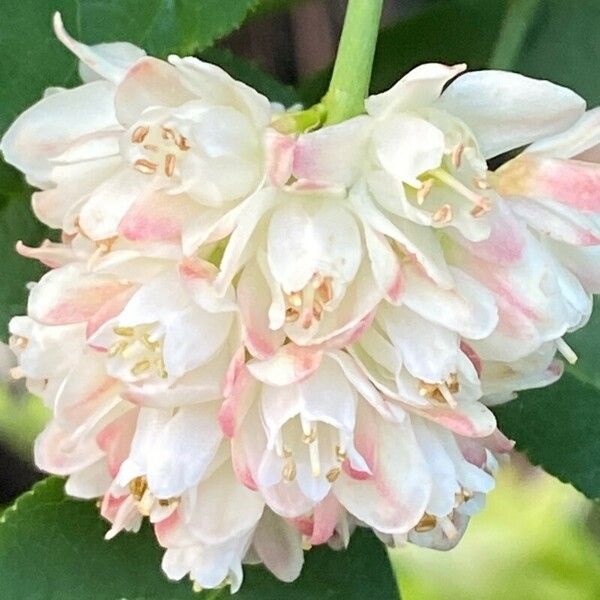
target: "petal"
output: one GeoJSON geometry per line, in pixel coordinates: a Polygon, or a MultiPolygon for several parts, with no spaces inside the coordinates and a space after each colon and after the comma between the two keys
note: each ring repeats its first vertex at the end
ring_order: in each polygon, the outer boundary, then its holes
{"type": "Polygon", "coordinates": [[[462,64],[451,66],[435,63],[430,63],[417,66],[404,76],[390,89],[382,93],[370,96],[366,99],[365,104],[368,113],[373,116],[383,116],[387,111],[412,109],[425,107],[437,100],[447,82],[466,69],[466,65],[462,64]]]}
{"type": "Polygon", "coordinates": [[[115,83],[119,83],[129,68],[139,59],[145,56],[145,51],[131,44],[123,42],[90,46],[77,42],[65,30],[60,13],[56,12],[53,18],[54,31],[59,40],[74,54],[79,58],[82,63],[79,68],[82,79],[86,82],[101,77],[115,83]]]}
{"type": "Polygon", "coordinates": [[[106,303],[129,287],[129,286],[108,275],[85,273],[80,265],[71,264],[47,273],[31,291],[28,304],[28,312],[31,317],[42,323],[56,325],[83,322],[92,318],[106,303]]]}
{"type": "Polygon", "coordinates": [[[517,148],[566,129],[577,121],[585,111],[585,101],[573,91],[547,81],[533,79],[514,73],[489,70],[468,73],[460,77],[445,90],[436,106],[447,111],[461,119],[469,126],[479,143],[483,155],[487,158],[495,156],[512,149],[517,148]]]}
{"type": "Polygon", "coordinates": [[[283,343],[286,333],[281,329],[274,331],[269,328],[269,308],[272,302],[271,294],[264,276],[256,261],[252,261],[244,269],[239,280],[237,288],[237,295],[245,331],[245,343],[252,355],[257,358],[262,359],[272,356],[283,343]]]}
{"type": "Polygon", "coordinates": [[[293,175],[299,180],[305,180],[314,184],[350,186],[360,175],[368,148],[369,136],[371,132],[372,120],[364,116],[359,116],[346,121],[299,136],[296,145],[293,161],[293,175]]]}
{"type": "Polygon", "coordinates": [[[261,560],[268,569],[280,580],[286,582],[294,581],[300,574],[304,561],[301,535],[282,518],[269,510],[265,510],[253,537],[253,545],[261,560]]]}
{"type": "Polygon", "coordinates": [[[304,348],[288,343],[280,349],[271,357],[262,361],[254,359],[247,363],[247,368],[255,378],[269,385],[278,386],[283,386],[303,380],[317,370],[321,364],[322,352],[304,348]]]}
{"type": "Polygon", "coordinates": [[[0,144],[5,160],[16,167],[37,182],[45,182],[49,180],[53,166],[51,159],[63,153],[81,137],[106,129],[118,128],[114,112],[114,85],[105,81],[96,81],[46,97],[20,115],[4,135],[0,144]]]}
{"type": "Polygon", "coordinates": [[[363,456],[364,448],[374,443],[376,452],[370,465],[373,475],[370,479],[358,480],[350,478],[344,472],[336,484],[334,493],[344,507],[357,518],[380,532],[394,534],[405,533],[417,524],[422,516],[430,496],[432,484],[428,468],[419,448],[408,419],[401,423],[391,423],[382,419],[371,411],[359,410],[359,418],[356,435],[356,448],[363,456]]]}
{"type": "Polygon", "coordinates": [[[595,108],[585,112],[581,118],[571,127],[567,130],[537,141],[532,144],[525,150],[525,154],[533,154],[561,159],[578,158],[595,162],[600,162],[595,158],[600,138],[600,108],[595,108]],[[585,157],[580,157],[583,153],[585,157]]]}
{"type": "Polygon", "coordinates": [[[148,458],[148,486],[158,498],[170,498],[179,496],[187,489],[195,485],[202,479],[217,451],[223,436],[217,421],[218,403],[205,403],[200,405],[180,408],[155,439],[148,458]]]}
{"type": "Polygon", "coordinates": [[[138,120],[145,109],[151,107],[174,107],[196,98],[183,84],[177,69],[165,62],[152,57],[139,59],[128,72],[118,87],[114,101],[117,115],[119,122],[128,128],[138,120]]]}
{"type": "Polygon", "coordinates": [[[409,184],[415,187],[421,187],[418,177],[427,171],[440,167],[445,147],[444,133],[436,127],[425,120],[409,114],[402,114],[385,120],[376,127],[373,136],[374,150],[382,168],[398,180],[409,184]]]}

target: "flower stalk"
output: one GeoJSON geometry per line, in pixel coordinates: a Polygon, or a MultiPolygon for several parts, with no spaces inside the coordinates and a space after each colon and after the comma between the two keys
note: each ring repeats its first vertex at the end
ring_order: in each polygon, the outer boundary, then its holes
{"type": "Polygon", "coordinates": [[[338,123],[364,112],[364,100],[368,93],[378,32],[383,0],[349,0],[342,32],[329,89],[323,100],[327,111],[326,125],[338,123]]]}

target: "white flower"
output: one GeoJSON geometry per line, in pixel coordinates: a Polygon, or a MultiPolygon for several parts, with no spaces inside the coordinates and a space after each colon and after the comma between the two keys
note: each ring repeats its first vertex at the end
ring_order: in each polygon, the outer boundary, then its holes
{"type": "Polygon", "coordinates": [[[263,180],[265,167],[264,134],[271,117],[271,107],[267,99],[214,66],[195,59],[171,56],[168,63],[145,55],[143,51],[129,44],[105,44],[89,47],[75,41],[66,34],[59,14],[55,16],[56,35],[81,60],[83,85],[70,90],[54,89],[42,100],[21,115],[3,137],[1,147],[6,160],[24,172],[29,182],[43,190],[34,194],[33,203],[37,216],[50,226],[64,229],[68,233],[82,232],[95,241],[109,240],[118,234],[133,240],[160,240],[178,238],[184,224],[197,215],[202,207],[226,205],[240,201],[252,193],[263,180]]]}

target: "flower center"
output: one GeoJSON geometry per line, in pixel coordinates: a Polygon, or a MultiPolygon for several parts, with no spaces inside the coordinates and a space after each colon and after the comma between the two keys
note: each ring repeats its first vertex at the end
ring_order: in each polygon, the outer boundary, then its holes
{"type": "Polygon", "coordinates": [[[158,499],[149,491],[146,476],[138,476],[129,482],[128,487],[131,494],[135,501],[137,508],[141,515],[146,516],[149,516],[157,501],[159,507],[168,507],[178,503],[180,498],[174,498],[158,499]]]}
{"type": "Polygon", "coordinates": [[[131,142],[139,148],[133,164],[138,171],[145,174],[155,174],[161,169],[165,176],[170,178],[176,173],[178,158],[190,149],[189,141],[175,129],[165,125],[155,126],[141,124],[134,129],[131,135],[131,142]]]}
{"type": "Polygon", "coordinates": [[[323,312],[325,308],[333,298],[333,293],[332,278],[315,274],[303,290],[293,292],[285,295],[286,307],[286,322],[290,323],[300,321],[304,329],[309,329],[314,320],[320,321],[323,312]]]}
{"type": "MultiPolygon", "coordinates": [[[[318,424],[300,416],[300,420],[302,429],[302,443],[307,446],[311,468],[312,477],[320,477],[322,470],[319,442],[318,424]]],[[[282,471],[282,475],[285,481],[290,482],[295,480],[297,471],[295,458],[291,449],[285,445],[282,432],[280,431],[276,440],[276,452],[279,457],[284,459],[284,465],[282,471]]],[[[337,465],[329,469],[325,476],[330,483],[335,482],[341,473],[341,466],[347,457],[345,441],[340,431],[337,445],[335,445],[333,463],[337,465]]]]}
{"type": "Polygon", "coordinates": [[[460,386],[457,374],[452,373],[445,382],[431,384],[423,381],[419,381],[419,395],[428,398],[430,401],[438,403],[446,403],[453,408],[457,408],[457,403],[453,396],[455,394],[459,392],[460,386]]]}
{"type": "Polygon", "coordinates": [[[133,376],[137,377],[147,373],[154,373],[163,379],[168,377],[164,364],[162,335],[151,325],[139,325],[134,327],[127,327],[119,326],[113,328],[114,333],[120,338],[109,348],[108,353],[109,358],[118,357],[132,363],[130,371],[133,376]]]}

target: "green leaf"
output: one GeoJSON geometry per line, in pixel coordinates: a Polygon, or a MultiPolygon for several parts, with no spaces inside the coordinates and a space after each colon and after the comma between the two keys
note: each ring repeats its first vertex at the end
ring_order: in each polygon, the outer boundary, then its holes
{"type": "Polygon", "coordinates": [[[297,5],[304,3],[307,0],[260,0],[258,5],[253,14],[253,16],[259,16],[286,11],[297,5]]]}
{"type": "Polygon", "coordinates": [[[578,363],[567,367],[565,373],[559,382],[550,387],[520,393],[516,400],[494,409],[501,430],[509,437],[517,441],[517,449],[526,453],[530,460],[565,482],[570,483],[590,498],[600,499],[600,371],[598,367],[598,351],[600,336],[600,301],[596,301],[593,315],[589,325],[566,338],[569,344],[580,357],[578,363]]]}
{"type": "MultiPolygon", "coordinates": [[[[189,580],[178,583],[169,582],[160,570],[161,549],[157,545],[148,526],[144,526],[139,534],[121,534],[109,543],[102,539],[107,527],[99,517],[93,503],[77,501],[64,496],[62,479],[49,478],[18,500],[15,506],[5,512],[0,523],[0,575],[2,598],[13,600],[223,600],[231,596],[227,590],[193,593],[189,580]]],[[[385,600],[393,600],[399,597],[384,547],[367,531],[357,531],[347,552],[335,552],[323,547],[314,549],[306,555],[306,563],[301,578],[293,584],[282,584],[260,567],[247,567],[243,587],[234,598],[240,600],[313,600],[330,599],[363,600],[370,597],[385,600]]]]}
{"type": "Polygon", "coordinates": [[[51,231],[35,219],[30,206],[30,196],[31,190],[24,182],[20,174],[11,167],[0,161],[0,255],[2,259],[0,266],[0,324],[0,340],[6,340],[8,323],[11,317],[26,312],[27,290],[27,283],[38,280],[46,269],[36,261],[22,257],[15,252],[15,243],[20,240],[30,246],[37,246],[46,238],[51,237],[51,231]]]}
{"type": "MultiPolygon", "coordinates": [[[[470,69],[482,68],[487,65],[494,47],[495,38],[494,33],[500,28],[506,8],[506,0],[453,0],[435,4],[411,17],[383,30],[380,34],[374,62],[371,90],[377,93],[392,86],[400,77],[419,64],[426,62],[440,62],[448,64],[466,62],[470,69]]],[[[326,71],[303,83],[301,93],[303,99],[308,105],[317,102],[326,92],[330,71],[326,71]]]]}
{"type": "Polygon", "coordinates": [[[222,67],[233,77],[249,85],[266,96],[272,101],[280,103],[287,107],[294,105],[300,101],[298,94],[294,88],[284,84],[252,62],[239,57],[225,49],[213,47],[208,49],[202,53],[201,58],[222,67]]]}
{"type": "Polygon", "coordinates": [[[4,130],[17,115],[40,98],[45,88],[50,86],[71,85],[76,73],[76,59],[67,52],[55,38],[51,26],[52,14],[57,10],[62,12],[66,27],[72,35],[88,44],[116,41],[129,41],[142,47],[150,54],[163,57],[170,53],[191,54],[202,50],[240,26],[258,0],[116,0],[0,0],[0,54],[5,58],[0,63],[0,133],[4,130]]]}
{"type": "Polygon", "coordinates": [[[592,105],[600,103],[600,77],[598,77],[598,66],[600,62],[600,46],[598,39],[600,28],[600,3],[596,0],[579,0],[575,2],[562,0],[539,0],[539,6],[519,56],[514,65],[515,70],[530,76],[549,79],[572,88],[583,96],[592,105]]]}

